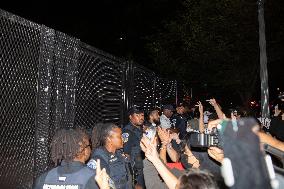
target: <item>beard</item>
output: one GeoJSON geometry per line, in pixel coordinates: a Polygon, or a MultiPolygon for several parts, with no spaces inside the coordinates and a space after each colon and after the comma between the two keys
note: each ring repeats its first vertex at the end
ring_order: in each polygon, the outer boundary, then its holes
{"type": "Polygon", "coordinates": [[[144,125],[144,120],[143,122],[139,122],[135,124],[135,125],[140,127],[144,125]]]}
{"type": "Polygon", "coordinates": [[[153,120],[153,123],[157,125],[158,126],[161,124],[160,121],[161,120],[153,120]]]}

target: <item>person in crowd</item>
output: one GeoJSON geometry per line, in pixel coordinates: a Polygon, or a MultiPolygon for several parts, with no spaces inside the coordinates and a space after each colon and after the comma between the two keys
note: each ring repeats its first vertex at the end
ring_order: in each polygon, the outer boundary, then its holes
{"type": "Polygon", "coordinates": [[[120,189],[118,188],[128,189],[132,188],[132,177],[130,167],[130,163],[127,159],[123,154],[121,150],[123,147],[122,133],[121,128],[114,124],[110,123],[104,123],[106,124],[99,123],[93,128],[96,128],[96,132],[93,132],[94,141],[99,141],[94,144],[100,144],[94,150],[91,156],[91,158],[87,165],[91,168],[96,168],[96,164],[95,160],[99,159],[101,164],[101,168],[105,168],[106,172],[110,177],[110,181],[109,183],[111,188],[120,189]],[[99,127],[100,132],[97,132],[99,127]]]}
{"type": "MultiPolygon", "coordinates": [[[[179,156],[181,162],[185,168],[185,169],[189,170],[193,168],[198,168],[202,170],[207,170],[214,174],[216,176],[216,180],[221,183],[222,181],[220,169],[220,162],[216,158],[211,156],[210,153],[213,154],[217,151],[219,150],[214,147],[206,148],[196,147],[192,147],[189,141],[190,141],[191,134],[195,133],[197,132],[189,132],[179,145],[174,145],[175,143],[174,144],[173,142],[173,147],[179,156]]],[[[203,106],[201,102],[199,101],[196,106],[198,107],[199,115],[200,115],[199,122],[200,127],[199,128],[199,132],[202,133],[205,131],[205,128],[203,120],[203,106]]],[[[211,122],[212,120],[211,116],[215,114],[213,112],[209,117],[208,121],[211,122]]],[[[217,116],[216,118],[213,119],[217,119],[217,116]]]]}
{"type": "MultiPolygon", "coordinates": [[[[146,188],[149,189],[160,189],[164,188],[166,189],[167,187],[161,180],[159,174],[155,168],[150,161],[146,158],[143,161],[143,171],[145,183],[146,188]]],[[[166,152],[167,154],[166,148],[161,142],[160,145],[159,145],[157,145],[157,150],[159,151],[160,157],[164,162],[165,164],[166,162],[166,152]],[[160,146],[160,149],[159,147],[160,146]]],[[[159,139],[158,138],[156,133],[155,139],[157,143],[158,144],[159,144],[159,139]]],[[[160,127],[157,127],[157,129],[160,129],[160,127]]]]}
{"type": "MultiPolygon", "coordinates": [[[[199,132],[202,133],[205,131],[204,118],[203,120],[204,115],[203,106],[201,102],[199,101],[196,106],[198,107],[200,117],[199,120],[199,132]]],[[[209,121],[209,118],[208,119],[209,121]]]]}
{"type": "Polygon", "coordinates": [[[168,105],[164,105],[163,107],[163,111],[161,117],[160,115],[160,119],[161,127],[167,129],[168,129],[172,127],[171,116],[172,118],[174,109],[172,105],[166,104],[168,105]]]}
{"type": "Polygon", "coordinates": [[[190,134],[188,134],[186,139],[182,142],[181,147],[180,154],[180,160],[183,165],[185,169],[189,170],[193,168],[198,168],[202,170],[207,170],[209,171],[216,176],[217,181],[221,180],[220,163],[222,155],[224,156],[224,154],[216,147],[203,148],[191,147],[190,144],[189,140],[190,134]],[[212,156],[210,155],[215,155],[218,154],[218,156],[212,156]]]}
{"type": "Polygon", "coordinates": [[[164,182],[158,180],[158,175],[151,177],[156,180],[151,181],[152,183],[156,183],[155,188],[159,189],[168,187],[170,189],[182,189],[186,188],[193,189],[206,189],[208,188],[213,189],[217,189],[218,187],[216,183],[213,178],[213,176],[208,173],[206,173],[202,171],[189,171],[187,174],[183,175],[178,179],[166,166],[159,157],[159,155],[157,151],[156,140],[150,141],[147,137],[143,137],[140,143],[142,149],[145,153],[146,158],[151,162],[156,169],[159,174],[164,182]]]}
{"type": "Polygon", "coordinates": [[[187,119],[185,115],[186,111],[185,113],[185,105],[183,103],[179,103],[176,108],[177,115],[176,113],[173,117],[173,119],[176,119],[176,123],[175,126],[178,130],[179,131],[179,135],[180,139],[183,139],[187,133],[186,131],[187,127],[187,119]]]}
{"type": "Polygon", "coordinates": [[[157,127],[155,126],[160,126],[160,120],[159,109],[155,108],[153,109],[151,109],[148,113],[147,117],[147,121],[146,121],[148,126],[152,126],[157,127]]]}
{"type": "Polygon", "coordinates": [[[101,166],[100,159],[97,159],[96,164],[96,174],[95,179],[100,189],[110,189],[109,180],[110,178],[108,174],[107,173],[105,168],[102,169],[101,166]]]}
{"type": "Polygon", "coordinates": [[[166,153],[169,156],[172,162],[178,162],[180,158],[180,155],[177,149],[179,149],[179,145],[181,142],[181,140],[179,138],[177,133],[171,132],[171,130],[158,127],[157,129],[157,133],[161,142],[160,152],[161,154],[161,158],[165,164],[166,163],[167,163],[166,153]]]}
{"type": "MultiPolygon", "coordinates": [[[[261,146],[264,144],[268,144],[273,147],[283,152],[284,143],[272,137],[271,135],[267,134],[260,130],[261,127],[257,121],[253,118],[244,118],[237,124],[242,124],[243,128],[241,128],[240,135],[235,135],[234,140],[237,138],[247,142],[243,142],[243,148],[247,148],[249,145],[253,145],[254,137],[246,137],[250,134],[244,133],[245,129],[250,132],[248,129],[251,129],[252,133],[257,136],[258,139],[256,145],[256,147],[262,152],[258,155],[264,155],[264,148],[261,146]]],[[[282,171],[280,173],[273,170],[268,171],[267,169],[264,169],[256,163],[254,166],[257,166],[258,172],[261,172],[262,176],[266,174],[271,176],[266,178],[266,185],[273,185],[272,189],[273,188],[283,188],[284,183],[284,179],[282,171]]],[[[220,148],[213,147],[208,150],[208,154],[218,162],[223,163],[224,156],[224,152],[220,148]]],[[[211,122],[207,127],[211,129],[214,127],[219,127],[219,129],[224,131],[226,126],[222,124],[231,121],[233,122],[237,120],[236,117],[232,116],[234,118],[230,119],[226,118],[227,119],[218,119],[211,122]]],[[[260,156],[252,157],[253,155],[250,154],[251,150],[247,151],[248,152],[243,152],[243,156],[240,156],[246,161],[250,161],[259,162],[257,158],[261,158],[260,156]]],[[[251,186],[256,185],[260,182],[251,183],[251,184],[242,181],[234,184],[239,186],[244,185],[251,186]]],[[[240,152],[238,151],[230,151],[230,153],[234,153],[236,158],[240,152]]],[[[242,170],[233,170],[239,174],[242,174],[242,170]]],[[[241,144],[239,144],[233,149],[241,148],[241,144]]],[[[232,128],[231,131],[226,131],[229,132],[237,132],[232,128]]],[[[253,166],[249,164],[243,164],[246,166],[253,166]]],[[[227,153],[229,153],[228,148],[227,146],[227,153]]],[[[259,178],[259,175],[254,177],[259,178]]],[[[235,157],[231,154],[231,157],[235,157]]],[[[229,149],[231,149],[230,144],[229,149]]],[[[236,163],[240,166],[242,165],[236,163]]],[[[238,167],[233,168],[238,169],[238,167]]],[[[242,178],[245,180],[247,178],[242,178]]],[[[259,161],[262,162],[264,161],[259,161]]],[[[245,175],[245,170],[244,173],[245,175]]]]}
{"type": "Polygon", "coordinates": [[[213,107],[219,119],[223,119],[225,118],[225,114],[224,114],[220,105],[216,102],[215,98],[210,99],[208,100],[209,104],[213,107]]]}
{"type": "Polygon", "coordinates": [[[272,136],[281,141],[284,141],[284,103],[282,102],[276,105],[274,110],[274,114],[271,120],[270,127],[269,131],[272,136]]]}
{"type": "Polygon", "coordinates": [[[143,164],[144,154],[141,150],[140,143],[143,133],[143,129],[142,129],[144,122],[144,112],[138,108],[137,107],[133,107],[128,110],[129,122],[123,129],[122,132],[123,132],[122,137],[123,135],[124,144],[123,149],[126,156],[130,159],[133,170],[134,178],[135,188],[145,188],[143,173],[143,164]]]}
{"type": "Polygon", "coordinates": [[[199,131],[199,121],[200,115],[199,111],[195,110],[193,113],[193,118],[190,120],[188,120],[187,125],[187,132],[198,131],[199,131]]]}
{"type": "Polygon", "coordinates": [[[53,162],[58,166],[54,168],[38,177],[34,184],[33,189],[51,188],[50,189],[59,187],[66,188],[73,186],[78,188],[89,189],[97,189],[98,187],[94,178],[96,173],[91,169],[86,166],[85,163],[89,158],[91,151],[88,135],[82,130],[75,129],[69,128],[65,128],[57,131],[53,137],[51,143],[51,157],[53,162]]]}
{"type": "Polygon", "coordinates": [[[275,148],[284,152],[284,142],[280,141],[268,134],[263,132],[258,132],[258,135],[260,139],[260,142],[264,144],[267,144],[275,148]]]}

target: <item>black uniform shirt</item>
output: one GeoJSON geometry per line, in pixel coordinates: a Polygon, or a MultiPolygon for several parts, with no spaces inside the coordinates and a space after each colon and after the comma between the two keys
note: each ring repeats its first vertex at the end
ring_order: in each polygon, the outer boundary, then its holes
{"type": "MultiPolygon", "coordinates": [[[[65,161],[62,161],[61,165],[58,168],[58,172],[64,174],[71,174],[76,172],[85,167],[86,167],[86,165],[78,161],[73,161],[67,164],[65,161]]],[[[36,180],[33,186],[33,189],[42,189],[45,181],[46,175],[47,177],[48,172],[45,172],[47,173],[43,173],[40,177],[39,176],[36,180]]],[[[85,189],[97,189],[100,187],[98,187],[94,178],[95,176],[95,171],[94,174],[92,177],[90,177],[86,185],[85,189]]]]}
{"type": "Polygon", "coordinates": [[[130,123],[124,127],[122,133],[123,131],[124,145],[124,153],[130,155],[130,158],[133,164],[135,161],[135,167],[139,169],[143,168],[143,163],[142,159],[143,159],[142,151],[140,145],[140,141],[143,135],[142,128],[137,128],[130,123]]]}

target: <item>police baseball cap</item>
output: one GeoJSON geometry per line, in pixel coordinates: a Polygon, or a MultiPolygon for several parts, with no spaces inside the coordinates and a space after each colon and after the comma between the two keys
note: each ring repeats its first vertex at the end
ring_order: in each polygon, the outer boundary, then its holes
{"type": "Polygon", "coordinates": [[[132,107],[128,109],[128,116],[131,115],[133,115],[134,113],[138,114],[143,113],[145,112],[137,107],[132,107]]]}
{"type": "Polygon", "coordinates": [[[167,109],[173,111],[175,110],[172,105],[168,104],[167,104],[163,106],[163,110],[167,109]]]}

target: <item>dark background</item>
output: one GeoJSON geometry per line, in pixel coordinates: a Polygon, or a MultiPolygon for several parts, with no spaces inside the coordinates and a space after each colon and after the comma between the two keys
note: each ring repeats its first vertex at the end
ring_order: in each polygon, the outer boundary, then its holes
{"type": "MultiPolygon", "coordinates": [[[[164,35],[168,37],[173,34],[166,31],[165,26],[173,20],[178,20],[180,15],[184,15],[184,11],[188,11],[184,6],[183,2],[202,2],[200,1],[162,0],[136,1],[105,0],[103,1],[95,1],[91,4],[77,2],[71,7],[60,6],[52,3],[43,4],[37,3],[37,4],[21,6],[17,4],[4,5],[0,7],[5,10],[29,20],[39,23],[63,32],[75,37],[86,43],[120,57],[135,61],[142,65],[153,70],[164,77],[185,82],[188,89],[193,87],[193,96],[197,99],[208,98],[214,96],[225,104],[241,104],[248,103],[242,101],[236,92],[241,88],[241,84],[233,87],[221,87],[215,84],[218,80],[213,79],[211,84],[209,75],[216,71],[209,67],[205,70],[197,69],[193,66],[200,63],[197,62],[182,64],[178,62],[168,68],[160,62],[156,60],[148,46],[148,44],[154,43],[159,36],[164,35]],[[191,72],[193,69],[196,76],[192,77],[186,76],[186,71],[191,72]],[[181,74],[175,69],[180,67],[185,69],[185,74],[181,74]]],[[[275,99],[279,91],[284,91],[283,76],[283,60],[284,42],[283,1],[279,0],[265,1],[265,13],[268,67],[269,78],[270,96],[271,101],[275,99]]],[[[259,51],[258,42],[258,33],[257,6],[256,1],[247,1],[247,5],[242,1],[234,1],[240,5],[240,15],[232,15],[232,22],[228,24],[228,28],[237,23],[233,23],[238,19],[249,23],[247,28],[239,24],[240,31],[236,32],[241,36],[254,31],[251,38],[247,38],[251,43],[250,49],[254,49],[256,53],[259,51]]],[[[257,80],[255,85],[250,93],[253,94],[247,100],[260,100],[260,91],[259,72],[257,72],[257,80]]],[[[259,62],[259,53],[253,55],[249,52],[243,56],[252,56],[256,63],[259,62]]],[[[179,47],[170,49],[177,56],[180,52],[179,47]]],[[[228,31],[227,36],[234,38],[233,31],[228,31]]],[[[208,18],[219,14],[217,11],[216,13],[208,13],[208,18]]],[[[229,61],[228,57],[220,57],[224,62],[229,61]]],[[[171,43],[166,43],[163,48],[171,47],[171,43]]],[[[245,61],[242,66],[245,67],[250,63],[245,61]]],[[[206,6],[206,1],[203,1],[203,7],[206,6]]],[[[240,79],[245,78],[240,73],[240,79]]],[[[224,49],[224,54],[228,51],[224,49]]],[[[226,74],[225,69],[222,74],[226,74]]]]}

